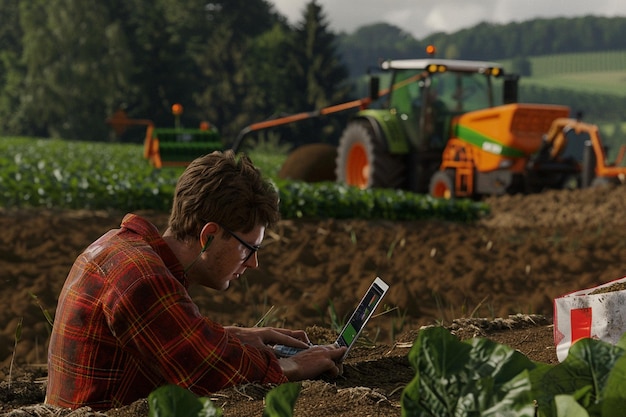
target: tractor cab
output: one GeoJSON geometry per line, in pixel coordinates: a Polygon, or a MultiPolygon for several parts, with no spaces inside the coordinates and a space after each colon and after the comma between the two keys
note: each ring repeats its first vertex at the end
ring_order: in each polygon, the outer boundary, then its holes
{"type": "Polygon", "coordinates": [[[496,106],[503,104],[502,83],[500,77],[503,73],[501,66],[495,62],[449,60],[443,59],[417,59],[415,60],[394,60],[384,61],[381,66],[382,70],[390,72],[390,87],[386,107],[397,116],[404,129],[412,148],[421,151],[442,151],[450,135],[451,122],[455,117],[468,112],[496,106]]]}

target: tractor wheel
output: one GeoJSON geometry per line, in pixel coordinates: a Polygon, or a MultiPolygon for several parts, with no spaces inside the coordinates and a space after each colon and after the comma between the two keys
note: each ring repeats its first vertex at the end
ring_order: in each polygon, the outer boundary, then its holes
{"type": "Polygon", "coordinates": [[[289,154],[283,164],[278,174],[278,178],[303,181],[308,182],[335,181],[335,162],[337,154],[336,147],[329,144],[318,143],[301,145],[289,154]]]}
{"type": "Polygon", "coordinates": [[[344,131],[340,139],[337,151],[336,170],[337,181],[363,189],[372,188],[391,188],[395,189],[402,188],[406,182],[405,169],[405,163],[403,155],[393,155],[389,153],[383,138],[365,121],[351,122],[344,131]]]}
{"type": "Polygon", "coordinates": [[[429,190],[430,195],[437,198],[453,199],[455,197],[454,184],[453,173],[448,171],[437,171],[432,177],[430,181],[429,190]]]}

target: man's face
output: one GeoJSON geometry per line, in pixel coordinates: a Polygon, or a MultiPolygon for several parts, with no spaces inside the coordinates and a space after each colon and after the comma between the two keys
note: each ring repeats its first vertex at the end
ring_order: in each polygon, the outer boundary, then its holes
{"type": "Polygon", "coordinates": [[[248,233],[230,231],[216,224],[217,228],[215,237],[207,247],[197,265],[189,271],[188,276],[191,281],[200,285],[218,290],[226,290],[230,285],[230,281],[237,279],[244,273],[247,268],[258,268],[258,258],[257,251],[264,237],[265,231],[265,226],[258,226],[248,233]]]}

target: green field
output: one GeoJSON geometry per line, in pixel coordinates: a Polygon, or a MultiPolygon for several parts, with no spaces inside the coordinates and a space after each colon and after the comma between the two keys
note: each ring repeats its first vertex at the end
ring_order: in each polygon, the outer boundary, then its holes
{"type": "MultiPolygon", "coordinates": [[[[0,137],[0,207],[11,208],[36,207],[97,210],[104,209],[133,211],[143,209],[165,211],[170,209],[176,181],[182,168],[153,169],[143,157],[142,145],[71,141],[55,139],[0,137]]],[[[303,218],[311,219],[330,218],[346,218],[404,220],[431,219],[435,218],[457,221],[473,221],[489,211],[487,205],[469,200],[443,200],[393,189],[376,189],[362,190],[333,182],[309,183],[278,179],[277,173],[285,155],[271,146],[260,146],[247,152],[265,176],[274,182],[279,192],[281,214],[284,219],[303,218]]]]}
{"type": "Polygon", "coordinates": [[[566,73],[541,76],[535,76],[523,79],[524,85],[534,85],[546,88],[559,88],[584,92],[591,93],[612,94],[626,97],[626,69],[622,71],[608,71],[588,72],[566,73]]]}
{"type": "MultiPolygon", "coordinates": [[[[523,77],[520,82],[524,85],[535,85],[548,88],[573,90],[578,91],[626,96],[626,51],[609,51],[607,52],[598,52],[563,54],[546,56],[529,57],[532,75],[523,77]]],[[[501,61],[507,71],[511,71],[513,65],[511,60],[501,61]]]]}

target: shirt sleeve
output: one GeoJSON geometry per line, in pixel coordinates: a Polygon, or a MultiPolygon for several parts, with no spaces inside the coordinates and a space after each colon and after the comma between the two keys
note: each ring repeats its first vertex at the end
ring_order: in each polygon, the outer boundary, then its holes
{"type": "Polygon", "coordinates": [[[252,382],[269,383],[281,383],[287,381],[276,358],[271,352],[247,345],[228,333],[222,326],[201,315],[184,287],[165,270],[160,273],[129,280],[122,279],[118,285],[112,286],[107,303],[110,309],[108,316],[109,326],[124,349],[136,355],[140,361],[171,383],[185,387],[200,395],[205,395],[233,385],[252,382]]]}

